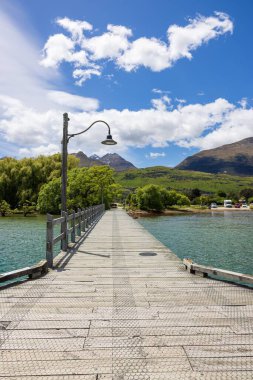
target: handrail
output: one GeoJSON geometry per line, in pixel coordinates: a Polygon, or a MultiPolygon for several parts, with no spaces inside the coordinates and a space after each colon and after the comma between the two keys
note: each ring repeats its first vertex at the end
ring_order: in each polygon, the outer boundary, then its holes
{"type": "Polygon", "coordinates": [[[0,276],[0,283],[12,280],[21,277],[26,276],[28,275],[30,279],[34,279],[39,277],[42,275],[47,273],[48,269],[47,261],[46,260],[42,260],[37,264],[33,265],[33,266],[11,271],[12,272],[1,273],[0,276]]]}
{"type": "Polygon", "coordinates": [[[63,211],[61,217],[55,218],[55,220],[51,214],[47,214],[47,226],[46,249],[46,258],[49,268],[53,268],[53,249],[55,244],[61,241],[61,250],[67,252],[68,248],[69,238],[69,234],[70,236],[71,243],[76,243],[76,237],[80,238],[89,231],[90,227],[101,217],[105,209],[104,204],[99,204],[101,205],[92,206],[84,209],[80,209],[76,212],[68,213],[63,211]],[[58,236],[54,237],[54,226],[58,224],[61,226],[61,232],[58,236]]]}
{"type": "Polygon", "coordinates": [[[231,281],[239,281],[243,283],[252,284],[253,284],[253,276],[236,272],[221,269],[207,266],[200,265],[196,263],[193,263],[192,259],[186,258],[182,260],[185,266],[186,270],[193,274],[200,274],[204,277],[208,277],[208,275],[218,276],[220,277],[229,279],[231,281]]]}

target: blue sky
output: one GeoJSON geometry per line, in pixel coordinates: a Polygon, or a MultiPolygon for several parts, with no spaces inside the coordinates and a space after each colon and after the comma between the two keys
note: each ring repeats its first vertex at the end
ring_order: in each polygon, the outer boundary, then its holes
{"type": "Polygon", "coordinates": [[[72,139],[69,148],[70,152],[81,150],[87,154],[116,152],[140,167],[158,165],[175,166],[187,156],[199,151],[234,142],[253,135],[252,82],[253,52],[251,47],[253,31],[252,17],[253,5],[252,0],[204,0],[149,0],[99,0],[45,1],[39,0],[2,0],[0,6],[0,43],[2,55],[0,63],[0,156],[11,156],[20,157],[59,152],[62,130],[62,112],[68,112],[70,117],[69,131],[74,133],[83,129],[95,120],[102,119],[109,123],[118,144],[113,150],[100,144],[106,133],[103,125],[96,125],[86,134],[72,139]]]}

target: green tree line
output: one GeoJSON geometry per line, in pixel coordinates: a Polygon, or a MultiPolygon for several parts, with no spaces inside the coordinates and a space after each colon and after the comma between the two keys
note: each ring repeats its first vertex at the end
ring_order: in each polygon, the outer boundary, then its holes
{"type": "Polygon", "coordinates": [[[137,208],[142,210],[151,211],[161,211],[172,206],[190,206],[190,202],[189,198],[185,195],[178,192],[174,190],[167,190],[164,186],[154,185],[150,184],[138,189],[134,192],[129,194],[126,201],[128,205],[132,208],[137,208]]]}
{"type": "MultiPolygon", "coordinates": [[[[56,154],[51,156],[40,156],[36,158],[26,158],[19,160],[12,158],[4,158],[0,160],[0,214],[3,216],[7,214],[12,210],[22,210],[24,215],[36,210],[42,213],[50,212],[55,213],[59,213],[61,207],[60,200],[61,166],[61,154],[56,154]]],[[[68,201],[68,209],[75,209],[103,202],[107,205],[116,198],[121,196],[121,189],[120,185],[116,185],[114,179],[114,171],[107,166],[94,167],[88,168],[78,168],[79,160],[73,156],[69,155],[68,160],[68,185],[67,189],[68,201]]]]}

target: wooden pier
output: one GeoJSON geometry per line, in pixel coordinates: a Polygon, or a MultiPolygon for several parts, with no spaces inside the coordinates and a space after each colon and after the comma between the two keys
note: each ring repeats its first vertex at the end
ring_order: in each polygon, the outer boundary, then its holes
{"type": "Polygon", "coordinates": [[[123,210],[107,211],[86,239],[74,250],[65,255],[58,266],[43,277],[1,290],[0,295],[0,379],[25,380],[80,380],[182,380],[186,379],[211,380],[247,380],[253,378],[253,291],[248,288],[193,275],[185,270],[184,264],[168,249],[151,235],[135,220],[129,217],[123,210]]]}

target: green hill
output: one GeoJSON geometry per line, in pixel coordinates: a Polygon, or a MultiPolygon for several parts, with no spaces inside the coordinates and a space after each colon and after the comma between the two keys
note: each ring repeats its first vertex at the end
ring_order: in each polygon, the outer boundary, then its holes
{"type": "Polygon", "coordinates": [[[138,187],[141,187],[147,184],[154,184],[161,185],[169,189],[175,189],[179,191],[183,191],[196,188],[200,189],[202,193],[216,193],[219,191],[223,191],[227,193],[232,192],[239,193],[244,188],[248,188],[253,187],[253,177],[242,177],[225,174],[213,174],[201,172],[184,170],[173,169],[160,166],[152,167],[141,169],[134,169],[115,174],[116,182],[121,184],[126,189],[133,190],[138,187]]]}

